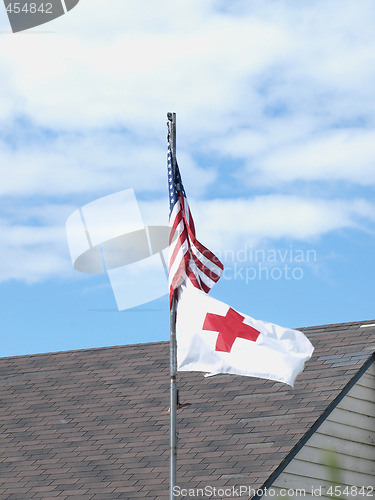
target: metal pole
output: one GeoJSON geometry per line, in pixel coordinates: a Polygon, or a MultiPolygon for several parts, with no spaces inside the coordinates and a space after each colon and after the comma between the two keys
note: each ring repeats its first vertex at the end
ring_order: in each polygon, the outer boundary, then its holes
{"type": "MultiPolygon", "coordinates": [[[[173,500],[178,497],[174,495],[174,488],[176,484],[177,456],[177,427],[176,423],[177,411],[177,382],[176,378],[177,374],[177,354],[176,331],[176,290],[172,299],[170,314],[170,496],[170,500],[173,500]]],[[[170,126],[170,141],[172,156],[172,166],[173,176],[175,175],[176,167],[176,113],[168,113],[167,116],[170,126]]]]}

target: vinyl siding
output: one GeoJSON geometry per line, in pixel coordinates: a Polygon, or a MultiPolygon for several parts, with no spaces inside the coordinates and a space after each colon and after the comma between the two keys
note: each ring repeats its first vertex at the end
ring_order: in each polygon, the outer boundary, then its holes
{"type": "Polygon", "coordinates": [[[333,475],[327,464],[332,457],[339,468],[336,472],[336,478],[340,485],[341,498],[375,498],[375,492],[370,488],[375,487],[375,364],[373,363],[306,443],[275,481],[271,487],[276,492],[276,496],[286,498],[289,489],[301,489],[307,493],[295,495],[290,490],[288,497],[321,498],[335,498],[331,495],[324,494],[332,484],[333,475]],[[354,488],[350,491],[351,486],[365,487],[361,494],[354,488]],[[349,495],[342,494],[349,485],[349,495]]]}

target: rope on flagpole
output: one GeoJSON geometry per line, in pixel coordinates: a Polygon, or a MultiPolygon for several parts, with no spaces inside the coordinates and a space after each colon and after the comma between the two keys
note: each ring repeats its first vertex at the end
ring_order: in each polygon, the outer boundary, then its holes
{"type": "MultiPolygon", "coordinates": [[[[177,353],[176,330],[176,312],[177,298],[175,289],[172,299],[170,311],[170,496],[170,500],[177,498],[174,493],[174,489],[177,479],[177,423],[177,399],[178,395],[177,388],[177,353]]],[[[172,167],[173,177],[175,177],[176,169],[176,113],[167,113],[168,140],[171,146],[172,158],[172,167]]]]}

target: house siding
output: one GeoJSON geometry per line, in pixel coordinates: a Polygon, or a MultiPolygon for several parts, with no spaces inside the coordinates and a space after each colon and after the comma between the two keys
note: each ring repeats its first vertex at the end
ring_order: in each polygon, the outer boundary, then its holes
{"type": "Polygon", "coordinates": [[[271,486],[275,493],[275,497],[300,497],[309,498],[316,497],[333,499],[332,495],[327,494],[334,478],[341,485],[338,489],[342,498],[373,498],[375,493],[372,489],[375,484],[375,364],[373,363],[335,408],[282,472],[271,486]],[[337,465],[338,469],[334,471],[327,466],[331,459],[337,465]],[[295,493],[297,489],[301,489],[304,493],[295,493]],[[361,493],[355,487],[360,488],[364,487],[361,493]]]}

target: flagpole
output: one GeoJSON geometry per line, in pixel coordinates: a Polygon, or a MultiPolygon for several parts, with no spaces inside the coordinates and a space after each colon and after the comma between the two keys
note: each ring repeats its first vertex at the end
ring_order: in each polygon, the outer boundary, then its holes
{"type": "MultiPolygon", "coordinates": [[[[175,291],[172,299],[170,311],[170,496],[170,500],[174,500],[176,497],[174,494],[174,488],[176,484],[177,458],[177,428],[176,424],[177,410],[177,354],[176,331],[176,291],[175,291]]],[[[172,155],[172,166],[173,176],[175,176],[176,168],[176,113],[168,113],[167,115],[170,134],[169,137],[172,155]]]]}

